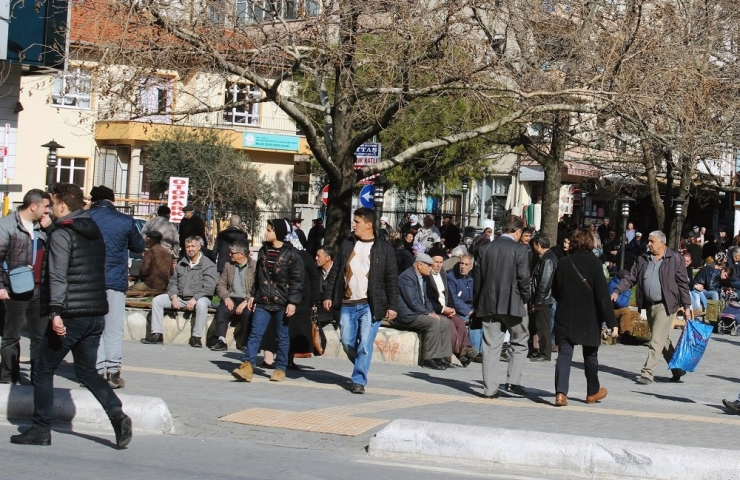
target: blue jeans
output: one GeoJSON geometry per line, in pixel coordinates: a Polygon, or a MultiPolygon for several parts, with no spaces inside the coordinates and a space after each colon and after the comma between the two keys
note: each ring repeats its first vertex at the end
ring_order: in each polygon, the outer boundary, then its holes
{"type": "Polygon", "coordinates": [[[458,315],[459,317],[463,319],[468,326],[468,331],[469,337],[472,347],[477,348],[478,352],[482,352],[482,342],[483,338],[482,329],[471,329],[469,325],[470,318],[468,316],[458,315]]]}
{"type": "Polygon", "coordinates": [[[271,321],[275,322],[276,332],[277,350],[275,360],[275,370],[280,370],[285,372],[288,364],[288,356],[290,343],[288,318],[285,315],[284,306],[277,311],[269,311],[257,306],[252,315],[252,328],[247,343],[246,354],[242,361],[249,361],[254,367],[256,364],[256,358],[259,351],[263,336],[271,321]]]}
{"type": "Polygon", "coordinates": [[[710,290],[703,290],[704,294],[707,300],[711,300],[718,301],[719,299],[719,292],[710,290]]]}
{"type": "Polygon", "coordinates": [[[344,350],[354,367],[351,378],[352,383],[367,385],[367,377],[373,353],[374,341],[381,323],[381,320],[374,321],[368,304],[351,306],[342,306],[340,313],[341,342],[344,350]]]}
{"type": "Polygon", "coordinates": [[[703,291],[691,290],[690,294],[692,301],[692,309],[700,309],[706,310],[707,306],[707,298],[703,291]]]}
{"type": "Polygon", "coordinates": [[[555,345],[554,326],[554,322],[557,304],[557,302],[555,302],[551,305],[550,314],[550,327],[552,334],[551,341],[552,339],[552,345],[555,345]]]}

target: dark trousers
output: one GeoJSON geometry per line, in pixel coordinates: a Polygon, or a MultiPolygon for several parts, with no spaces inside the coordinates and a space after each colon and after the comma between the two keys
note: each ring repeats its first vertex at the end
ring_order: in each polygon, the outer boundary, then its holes
{"type": "MultiPolygon", "coordinates": [[[[571,368],[574,346],[564,340],[559,346],[558,359],[557,357],[555,376],[555,387],[556,393],[561,393],[567,396],[569,389],[569,383],[571,368]]],[[[594,395],[599,391],[600,385],[598,377],[598,347],[586,346],[582,346],[584,361],[584,370],[587,382],[587,395],[594,395]]]]}
{"type": "Polygon", "coordinates": [[[37,288],[29,299],[13,299],[5,301],[5,320],[2,332],[2,342],[0,342],[0,382],[5,383],[10,382],[14,383],[20,380],[20,371],[19,358],[21,353],[20,348],[20,339],[23,326],[26,322],[30,337],[30,355],[32,368],[35,361],[39,344],[44,333],[47,323],[47,317],[40,317],[40,293],[37,288]]]}
{"type": "Polygon", "coordinates": [[[539,340],[539,346],[536,351],[549,359],[551,358],[552,348],[552,331],[550,327],[550,305],[545,305],[541,308],[530,312],[531,317],[529,347],[530,353],[535,352],[532,339],[536,333],[539,340]]]}
{"type": "Polygon", "coordinates": [[[74,367],[77,378],[83,383],[99,402],[110,418],[122,411],[122,404],[104,377],[98,374],[96,368],[97,353],[101,336],[103,332],[105,323],[103,315],[98,317],[81,317],[63,319],[67,330],[65,337],[59,337],[52,329],[50,322],[41,341],[33,373],[34,391],[34,406],[33,425],[48,431],[51,427],[53,407],[53,378],[56,370],[69,351],[73,352],[74,367]]]}
{"type": "Polygon", "coordinates": [[[214,318],[215,328],[215,337],[225,337],[229,326],[233,319],[238,319],[238,323],[235,328],[234,333],[234,338],[237,348],[244,346],[248,334],[250,321],[252,312],[248,308],[244,308],[240,316],[235,313],[238,305],[244,301],[244,299],[236,298],[232,298],[235,307],[230,312],[223,301],[218,305],[214,318]]]}

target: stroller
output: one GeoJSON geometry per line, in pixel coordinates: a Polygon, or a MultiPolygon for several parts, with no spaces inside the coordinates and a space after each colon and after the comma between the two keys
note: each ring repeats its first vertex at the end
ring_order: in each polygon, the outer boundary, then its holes
{"type": "Polygon", "coordinates": [[[719,316],[717,326],[717,330],[719,334],[724,334],[728,333],[733,336],[737,336],[740,335],[740,324],[737,322],[740,321],[740,301],[734,291],[728,303],[719,316]]]}

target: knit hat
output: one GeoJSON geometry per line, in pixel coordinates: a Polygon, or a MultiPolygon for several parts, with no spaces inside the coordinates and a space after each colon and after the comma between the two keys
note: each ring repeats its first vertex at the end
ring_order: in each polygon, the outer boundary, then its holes
{"type": "Polygon", "coordinates": [[[153,239],[160,241],[162,240],[163,236],[161,232],[155,230],[151,230],[151,231],[144,232],[144,235],[153,239]]]}
{"type": "Polygon", "coordinates": [[[277,240],[282,242],[288,234],[289,230],[289,225],[284,219],[280,218],[275,218],[277,219],[268,220],[268,224],[272,226],[274,231],[276,235],[277,240]]]}
{"type": "Polygon", "coordinates": [[[94,186],[90,192],[92,202],[96,202],[102,200],[107,200],[114,201],[114,191],[110,188],[101,184],[100,186],[94,186]]]}
{"type": "Polygon", "coordinates": [[[435,246],[425,252],[431,257],[439,256],[445,258],[447,256],[446,255],[445,251],[441,248],[437,246],[435,246]]]}

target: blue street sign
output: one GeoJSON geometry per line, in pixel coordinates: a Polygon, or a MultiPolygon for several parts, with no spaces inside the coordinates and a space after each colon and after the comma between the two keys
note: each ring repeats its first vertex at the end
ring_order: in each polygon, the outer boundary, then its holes
{"type": "Polygon", "coordinates": [[[373,202],[374,194],[374,185],[365,185],[360,191],[359,196],[359,200],[362,207],[370,208],[374,208],[374,200],[373,202]]]}

